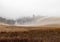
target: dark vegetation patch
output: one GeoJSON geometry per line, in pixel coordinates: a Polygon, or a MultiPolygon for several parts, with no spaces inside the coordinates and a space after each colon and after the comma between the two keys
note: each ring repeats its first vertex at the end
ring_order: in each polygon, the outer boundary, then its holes
{"type": "Polygon", "coordinates": [[[42,30],[33,30],[21,32],[0,32],[0,42],[60,42],[60,30],[59,32],[60,29],[56,29],[52,30],[44,30],[46,31],[42,30]]]}

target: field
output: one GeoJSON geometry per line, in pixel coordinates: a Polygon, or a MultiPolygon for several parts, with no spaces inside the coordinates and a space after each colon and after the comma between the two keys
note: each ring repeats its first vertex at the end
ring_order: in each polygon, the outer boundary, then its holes
{"type": "Polygon", "coordinates": [[[12,26],[0,25],[0,42],[60,42],[60,27],[53,27],[49,26],[51,27],[47,26],[12,26]]]}

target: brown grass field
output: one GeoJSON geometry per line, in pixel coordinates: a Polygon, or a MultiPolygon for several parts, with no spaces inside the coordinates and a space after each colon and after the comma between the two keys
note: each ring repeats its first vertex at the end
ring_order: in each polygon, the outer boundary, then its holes
{"type": "Polygon", "coordinates": [[[0,42],[60,42],[60,27],[56,27],[55,25],[55,27],[49,26],[12,26],[0,25],[0,42]]]}

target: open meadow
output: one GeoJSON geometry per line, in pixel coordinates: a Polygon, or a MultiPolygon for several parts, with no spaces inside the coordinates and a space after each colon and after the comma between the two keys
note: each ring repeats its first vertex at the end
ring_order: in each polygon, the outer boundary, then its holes
{"type": "Polygon", "coordinates": [[[0,42],[60,42],[60,27],[53,27],[49,26],[51,27],[47,26],[11,26],[1,25],[0,28],[0,42]]]}

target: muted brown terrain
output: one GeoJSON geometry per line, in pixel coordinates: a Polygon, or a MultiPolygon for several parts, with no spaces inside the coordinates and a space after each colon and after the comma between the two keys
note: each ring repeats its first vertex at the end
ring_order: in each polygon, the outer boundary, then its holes
{"type": "Polygon", "coordinates": [[[56,27],[48,26],[12,26],[0,25],[0,42],[60,42],[60,27],[56,27]]]}

